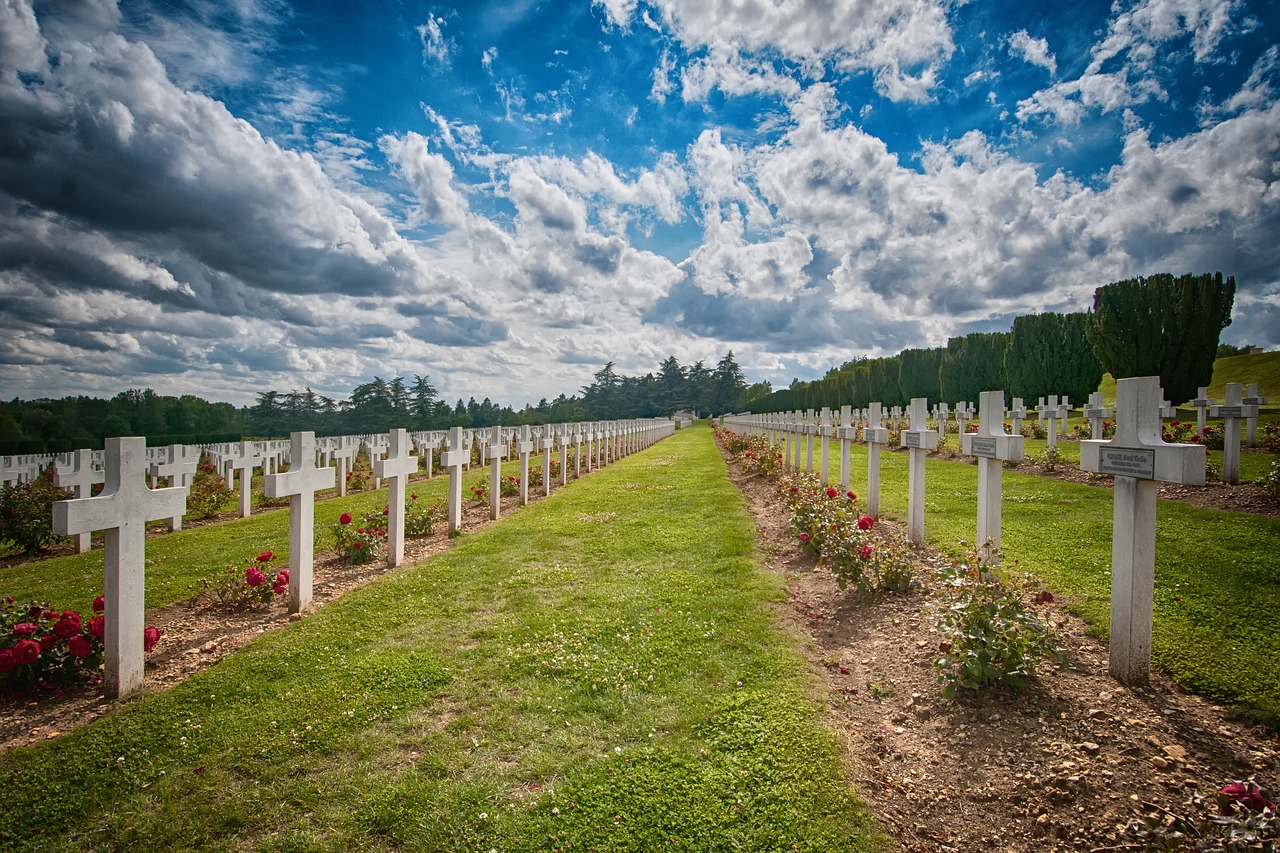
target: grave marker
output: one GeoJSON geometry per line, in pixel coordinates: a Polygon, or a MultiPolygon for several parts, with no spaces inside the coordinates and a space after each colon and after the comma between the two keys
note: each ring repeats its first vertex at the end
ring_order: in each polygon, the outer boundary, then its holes
{"type": "Polygon", "coordinates": [[[151,490],[146,487],[146,449],[144,437],[106,438],[104,490],[97,496],[59,501],[53,504],[52,530],[59,535],[73,535],[96,530],[104,530],[105,657],[104,687],[108,697],[114,699],[129,695],[142,687],[144,663],[145,581],[145,534],[147,521],[185,514],[186,490],[180,487],[151,490]]]}
{"type": "MultiPolygon", "coordinates": [[[[161,461],[151,463],[150,470],[153,479],[166,479],[169,486],[185,488],[189,493],[198,465],[198,451],[193,455],[188,455],[186,446],[181,444],[174,444],[162,449],[161,461]]],[[[181,530],[183,518],[181,515],[169,519],[169,532],[181,530]]]]}
{"type": "Polygon", "coordinates": [[[1022,422],[1026,417],[1027,411],[1022,397],[1014,397],[1012,400],[1012,405],[1008,413],[1012,421],[1012,433],[1017,434],[1022,434],[1022,422]]]}
{"type": "Polygon", "coordinates": [[[522,425],[519,429],[516,450],[520,463],[520,472],[519,499],[521,507],[529,504],[528,490],[529,470],[529,458],[534,446],[528,425],[522,425]]]}
{"type": "Polygon", "coordinates": [[[820,479],[823,486],[827,485],[829,481],[829,464],[830,438],[832,434],[831,411],[829,407],[822,407],[818,432],[821,444],[820,455],[820,479]]]}
{"type": "Polygon", "coordinates": [[[840,425],[837,431],[837,436],[840,441],[841,453],[840,457],[842,490],[847,493],[850,489],[851,475],[851,469],[850,453],[851,443],[857,438],[857,429],[852,424],[852,408],[848,405],[841,407],[840,418],[840,425]]]}
{"type": "Polygon", "coordinates": [[[447,507],[447,529],[450,534],[461,531],[462,497],[462,468],[470,454],[470,450],[463,447],[465,441],[462,428],[456,425],[448,433],[448,449],[441,455],[441,466],[449,470],[449,487],[447,507]]]}
{"type": "Polygon", "coordinates": [[[1138,377],[1117,380],[1115,436],[1111,441],[1088,440],[1081,443],[1081,469],[1114,475],[1114,497],[1110,637],[1110,673],[1124,684],[1145,684],[1149,677],[1153,609],[1157,496],[1157,480],[1198,486],[1204,484],[1206,448],[1195,444],[1165,444],[1158,410],[1161,397],[1159,377],[1138,377]]]}
{"type": "Polygon", "coordinates": [[[1208,388],[1205,386],[1199,386],[1196,399],[1191,400],[1189,404],[1197,410],[1197,436],[1203,436],[1207,423],[1208,410],[1214,405],[1212,399],[1208,397],[1208,388]]]}
{"type": "Polygon", "coordinates": [[[1083,416],[1090,420],[1091,440],[1102,440],[1103,436],[1105,419],[1114,416],[1114,410],[1105,406],[1103,392],[1095,391],[1090,396],[1088,404],[1083,408],[1083,416]]]}
{"type": "Polygon", "coordinates": [[[232,455],[229,466],[230,470],[237,472],[239,476],[239,513],[241,518],[249,517],[251,509],[251,493],[252,473],[254,468],[261,464],[262,458],[257,453],[255,442],[241,441],[238,453],[232,455]]]}
{"type": "Polygon", "coordinates": [[[507,447],[502,434],[502,426],[494,424],[491,431],[489,445],[486,449],[485,458],[490,464],[490,519],[497,520],[500,516],[501,492],[501,460],[507,456],[507,447]]]}
{"type": "MultiPolygon", "coordinates": [[[[93,452],[87,449],[79,449],[72,452],[70,467],[55,467],[53,478],[54,485],[61,489],[69,489],[76,499],[90,497],[93,484],[105,483],[105,471],[94,467],[92,458],[93,452]]],[[[83,553],[90,550],[92,530],[85,530],[74,535],[75,553],[83,553]]]]}
{"type": "Polygon", "coordinates": [[[1258,416],[1258,406],[1245,404],[1242,383],[1228,383],[1226,387],[1226,401],[1224,405],[1211,407],[1211,415],[1223,419],[1224,440],[1222,480],[1232,485],[1238,484],[1241,447],[1241,419],[1258,416]]]}
{"type": "Polygon", "coordinates": [[[913,398],[908,411],[909,427],[901,435],[902,446],[909,448],[909,485],[908,538],[913,545],[924,545],[924,532],[925,469],[927,452],[938,447],[938,433],[927,428],[928,411],[926,398],[913,398]]]}
{"type": "Polygon", "coordinates": [[[888,429],[882,426],[883,412],[880,402],[871,402],[868,417],[868,425],[864,430],[864,438],[868,446],[868,476],[867,513],[875,518],[879,518],[880,474],[880,447],[888,444],[888,429]]]}
{"type": "Polygon", "coordinates": [[[386,556],[388,567],[398,567],[403,563],[405,543],[405,488],[411,475],[417,473],[419,458],[408,453],[412,446],[405,429],[394,429],[390,432],[387,456],[373,462],[374,477],[387,479],[389,492],[388,501],[387,552],[386,556]]]}
{"type": "Polygon", "coordinates": [[[264,493],[266,497],[275,498],[290,497],[289,578],[289,613],[302,613],[311,602],[314,559],[314,508],[315,492],[334,487],[335,469],[328,467],[316,467],[315,433],[308,431],[291,433],[290,468],[288,472],[270,475],[264,478],[264,493]]]}
{"type": "Polygon", "coordinates": [[[980,548],[990,542],[991,549],[989,563],[998,566],[998,553],[1001,543],[1003,461],[1020,461],[1024,456],[1023,436],[1004,433],[1004,391],[985,391],[980,394],[978,431],[972,434],[961,434],[961,453],[978,457],[978,512],[976,541],[980,548]]]}
{"type": "MultiPolygon", "coordinates": [[[[1268,403],[1270,398],[1263,396],[1259,396],[1257,383],[1250,383],[1246,385],[1243,405],[1259,407],[1268,403]]],[[[1246,417],[1246,446],[1251,449],[1257,446],[1257,433],[1258,415],[1256,414],[1250,417],[1246,417]]]]}

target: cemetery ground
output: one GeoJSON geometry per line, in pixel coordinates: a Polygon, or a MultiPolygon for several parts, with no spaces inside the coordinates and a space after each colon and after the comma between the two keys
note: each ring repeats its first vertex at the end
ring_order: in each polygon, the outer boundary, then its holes
{"type": "MultiPolygon", "coordinates": [[[[1117,846],[1116,826],[1156,806],[1180,813],[1187,798],[1253,775],[1274,790],[1277,778],[1276,731],[1248,721],[1280,719],[1280,632],[1275,623],[1280,521],[1161,501],[1155,660],[1162,670],[1146,693],[1124,690],[1106,675],[1105,645],[1110,492],[1093,486],[1006,473],[1005,551],[1059,597],[1053,609],[1073,658],[1068,670],[1043,669],[1029,692],[942,701],[931,664],[938,642],[931,572],[948,556],[933,547],[919,555],[917,588],[903,596],[843,591],[794,546],[772,487],[736,472],[759,540],[701,426],[614,465],[484,531],[428,545],[445,553],[349,592],[291,625],[281,611],[175,655],[176,630],[148,666],[149,692],[129,702],[85,704],[85,727],[58,718],[59,700],[36,702],[51,720],[9,740],[44,742],[3,752],[3,795],[16,822],[0,831],[0,848],[112,849],[128,846],[222,849],[792,849],[876,849],[880,832],[854,797],[868,801],[893,846],[908,850],[1065,849],[1117,846]],[[1218,707],[1184,688],[1237,705],[1218,707]]],[[[155,538],[148,545],[149,622],[167,613],[194,623],[193,638],[227,620],[185,612],[182,602],[200,575],[268,547],[285,550],[285,512],[155,538]]],[[[962,462],[930,459],[927,522],[931,543],[951,551],[973,530],[975,468],[962,462]]],[[[0,569],[12,594],[83,607],[100,583],[101,554],[85,555],[41,562],[41,578],[19,567],[0,569]]],[[[882,509],[889,518],[905,518],[905,456],[884,454],[882,509]]],[[[334,565],[317,573],[317,600],[386,572],[334,565]]],[[[317,521],[382,505],[382,494],[363,494],[317,505],[317,521]]],[[[445,483],[439,478],[411,487],[434,502],[445,483]]],[[[854,485],[865,480],[866,451],[854,446],[854,485]]]]}

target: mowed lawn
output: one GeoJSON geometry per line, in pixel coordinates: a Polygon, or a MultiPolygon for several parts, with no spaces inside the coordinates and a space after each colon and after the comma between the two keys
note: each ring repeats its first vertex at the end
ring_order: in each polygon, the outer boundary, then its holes
{"type": "MultiPolygon", "coordinates": [[[[19,850],[689,850],[872,850],[885,843],[850,789],[798,639],[777,626],[772,605],[784,598],[782,580],[759,570],[750,521],[706,429],[701,425],[619,462],[482,531],[465,535],[450,552],[360,588],[303,620],[271,633],[171,690],[141,696],[116,713],[52,741],[0,754],[0,848],[19,850]]],[[[221,535],[239,539],[252,521],[221,524],[221,535]]],[[[189,554],[215,572],[225,561],[189,554]]]]}

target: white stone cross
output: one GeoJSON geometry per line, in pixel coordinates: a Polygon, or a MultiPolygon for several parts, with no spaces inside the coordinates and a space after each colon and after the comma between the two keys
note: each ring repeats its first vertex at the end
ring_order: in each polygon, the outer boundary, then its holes
{"type": "Polygon", "coordinates": [[[570,434],[571,426],[566,423],[557,427],[555,432],[560,453],[560,465],[561,483],[562,487],[567,485],[568,477],[568,447],[570,440],[570,434]]]}
{"type": "Polygon", "coordinates": [[[373,464],[374,477],[388,479],[387,565],[394,568],[401,565],[404,559],[405,537],[405,488],[411,475],[417,473],[419,458],[409,452],[412,446],[405,429],[391,429],[386,459],[376,459],[373,464]]]}
{"type": "Polygon", "coordinates": [[[1172,419],[1177,417],[1177,407],[1173,406],[1168,400],[1162,400],[1159,409],[1160,415],[1162,419],[1172,419]]]}
{"type": "Polygon", "coordinates": [[[908,412],[909,428],[901,433],[901,445],[910,449],[909,476],[908,537],[911,544],[924,545],[924,511],[926,472],[926,457],[928,451],[937,449],[939,434],[927,428],[928,411],[926,398],[912,398],[908,412]]]}
{"type": "Polygon", "coordinates": [[[180,487],[151,490],[146,487],[146,449],[144,437],[106,438],[104,490],[97,496],[54,502],[52,528],[58,535],[72,535],[95,530],[104,530],[105,660],[104,684],[107,696],[113,699],[129,695],[142,687],[144,663],[145,581],[145,534],[147,521],[185,514],[186,490],[180,487]]]}
{"type": "MultiPolygon", "coordinates": [[[[198,450],[193,454],[188,454],[186,446],[182,444],[174,444],[162,449],[162,461],[152,463],[150,467],[151,476],[155,479],[163,478],[167,480],[169,486],[181,486],[189,492],[198,466],[198,450]]],[[[183,517],[179,515],[169,519],[169,528],[171,532],[181,530],[183,517]]]]}
{"type": "Polygon", "coordinates": [[[958,432],[962,435],[967,432],[968,423],[974,413],[971,409],[967,401],[962,401],[955,406],[955,413],[958,424],[958,432]]]}
{"type": "Polygon", "coordinates": [[[542,458],[543,484],[544,496],[549,496],[551,492],[551,471],[552,451],[554,447],[554,440],[553,429],[551,425],[546,425],[542,430],[538,443],[542,458]]]}
{"type": "Polygon", "coordinates": [[[1044,398],[1040,398],[1040,402],[1036,409],[1040,416],[1042,423],[1047,424],[1047,447],[1051,449],[1055,448],[1059,421],[1065,422],[1068,412],[1065,406],[1059,403],[1058,395],[1050,395],[1046,405],[1044,398]]]}
{"type": "Polygon", "coordinates": [[[1241,447],[1241,419],[1258,417],[1258,406],[1246,404],[1243,398],[1243,383],[1228,383],[1226,387],[1226,401],[1224,405],[1211,407],[1211,416],[1223,418],[1224,441],[1222,478],[1224,482],[1234,485],[1238,483],[1241,447]]]}
{"type": "MultiPolygon", "coordinates": [[[[73,450],[70,467],[55,467],[53,478],[54,485],[61,489],[70,489],[75,499],[90,497],[93,484],[105,483],[105,472],[93,466],[93,451],[86,449],[73,450]]],[[[75,553],[84,553],[91,549],[92,530],[86,530],[74,535],[75,553]]]]}
{"type": "Polygon", "coordinates": [[[497,520],[500,516],[501,490],[501,460],[507,456],[507,447],[502,434],[502,426],[494,424],[489,435],[490,440],[485,452],[485,460],[490,463],[490,516],[492,520],[497,520]]]}
{"type": "Polygon", "coordinates": [[[1104,396],[1102,392],[1096,391],[1090,395],[1088,404],[1083,408],[1083,417],[1090,420],[1091,440],[1103,440],[1104,419],[1114,416],[1114,410],[1105,406],[1104,396]]]}
{"type": "Polygon", "coordinates": [[[1060,418],[1060,436],[1066,439],[1068,432],[1068,426],[1071,409],[1068,395],[1062,395],[1059,402],[1060,404],[1059,412],[1060,418]]]}
{"type": "Polygon", "coordinates": [[[250,516],[252,471],[261,463],[262,459],[257,453],[255,442],[241,441],[238,454],[233,455],[230,461],[230,470],[237,472],[239,476],[239,516],[243,518],[250,516]]]}
{"type": "MultiPolygon", "coordinates": [[[[944,439],[945,437],[949,415],[949,406],[945,402],[936,405],[934,411],[937,428],[937,434],[940,439],[944,439]]],[[[910,429],[916,429],[913,425],[910,429]]]]}
{"type": "Polygon", "coordinates": [[[888,444],[888,429],[883,426],[883,410],[880,402],[871,402],[868,414],[868,424],[864,431],[864,438],[868,447],[868,471],[867,514],[879,518],[880,476],[881,472],[880,457],[881,446],[888,444]]]}
{"type": "MultiPolygon", "coordinates": [[[[1258,386],[1256,382],[1247,384],[1244,392],[1243,405],[1259,407],[1268,403],[1270,398],[1258,395],[1258,386]]],[[[1257,446],[1257,431],[1258,415],[1246,417],[1246,446],[1251,449],[1257,446]]]]}
{"type": "Polygon", "coordinates": [[[316,466],[316,450],[314,433],[309,431],[291,433],[290,471],[264,477],[264,496],[272,498],[290,497],[289,574],[289,613],[302,613],[312,600],[315,531],[314,516],[315,492],[334,487],[335,468],[316,466]]]}
{"type": "Polygon", "coordinates": [[[1015,434],[1021,434],[1022,430],[1022,422],[1026,417],[1027,411],[1022,397],[1014,397],[1008,413],[1012,421],[1012,432],[1015,434]]]}
{"type": "Polygon", "coordinates": [[[449,485],[447,508],[447,529],[450,534],[461,530],[462,498],[462,469],[470,454],[470,450],[464,449],[464,436],[462,427],[456,425],[448,432],[447,445],[448,449],[441,454],[441,467],[448,469],[449,485]]]}
{"type": "Polygon", "coordinates": [[[1197,410],[1197,436],[1203,436],[1207,421],[1208,411],[1214,404],[1213,400],[1208,397],[1208,386],[1199,386],[1196,399],[1191,400],[1189,404],[1197,410]]]}
{"type": "Polygon", "coordinates": [[[1125,684],[1144,684],[1149,678],[1153,610],[1157,495],[1157,481],[1204,485],[1206,449],[1199,444],[1168,444],[1163,441],[1158,408],[1162,396],[1158,376],[1121,379],[1117,381],[1115,436],[1111,441],[1081,441],[1080,466],[1083,470],[1114,474],[1113,539],[1110,632],[1110,673],[1125,684]]]}
{"type": "Polygon", "coordinates": [[[850,455],[852,442],[856,440],[857,431],[852,422],[852,408],[849,404],[841,407],[839,426],[836,433],[840,443],[841,486],[844,492],[850,491],[851,473],[851,464],[850,455]]]}
{"type": "Polygon", "coordinates": [[[535,447],[531,437],[528,425],[522,425],[519,429],[516,449],[520,462],[520,474],[519,497],[520,503],[523,507],[528,504],[529,457],[535,447]]]}
{"type": "Polygon", "coordinates": [[[805,469],[807,473],[814,473],[814,460],[815,446],[814,437],[817,433],[817,427],[816,414],[814,409],[808,409],[804,415],[803,424],[805,440],[806,456],[806,465],[805,469]]]}
{"type": "Polygon", "coordinates": [[[978,510],[976,543],[981,547],[990,544],[989,565],[998,565],[998,553],[1001,543],[1003,461],[1020,461],[1024,454],[1024,436],[1004,433],[1004,391],[985,391],[980,394],[978,432],[971,434],[961,434],[961,453],[978,457],[978,510]]]}
{"type": "Polygon", "coordinates": [[[820,440],[820,479],[823,486],[827,485],[829,481],[829,470],[830,438],[833,433],[831,418],[831,411],[829,407],[822,407],[820,415],[820,421],[817,429],[820,440]]]}

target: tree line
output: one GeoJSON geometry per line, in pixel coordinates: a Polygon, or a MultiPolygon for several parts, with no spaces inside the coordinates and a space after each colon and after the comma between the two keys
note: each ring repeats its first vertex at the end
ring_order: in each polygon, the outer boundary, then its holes
{"type": "MultiPolygon", "coordinates": [[[[1210,384],[1221,330],[1230,324],[1236,281],[1219,273],[1176,277],[1165,273],[1115,282],[1096,289],[1092,311],[1062,314],[1053,312],[1015,317],[1010,332],[976,333],[950,338],[945,347],[903,350],[895,356],[849,361],[811,382],[793,381],[790,387],[748,402],[747,411],[763,413],[848,405],[861,408],[876,400],[887,406],[906,406],[913,397],[951,401],[976,400],[980,391],[1004,389],[1007,402],[1016,396],[1032,403],[1050,395],[1066,395],[1078,405],[1086,401],[1107,371],[1115,378],[1158,375],[1168,399],[1176,405],[1194,398],[1198,387],[1210,384]]],[[[1224,356],[1249,349],[1226,346],[1224,356]]]]}
{"type": "Polygon", "coordinates": [[[322,436],[386,431],[398,427],[419,430],[569,422],[669,416],[682,409],[698,415],[740,410],[748,400],[771,393],[769,382],[748,386],[731,350],[712,368],[699,361],[685,367],[672,355],[661,363],[657,371],[634,377],[617,373],[611,361],[593,375],[593,381],[573,395],[561,395],[518,410],[491,401],[459,398],[453,406],[444,401],[428,375],[372,379],[354,387],[346,400],[335,400],[310,389],[258,392],[253,405],[238,408],[228,403],[211,403],[194,396],[162,396],[149,389],[129,389],[107,400],[83,396],[49,399],[0,401],[0,454],[59,452],[76,448],[100,448],[105,437],[144,435],[150,445],[210,443],[252,438],[282,438],[297,430],[311,430],[322,436]]]}

